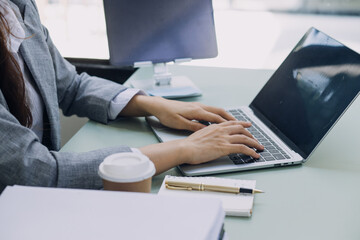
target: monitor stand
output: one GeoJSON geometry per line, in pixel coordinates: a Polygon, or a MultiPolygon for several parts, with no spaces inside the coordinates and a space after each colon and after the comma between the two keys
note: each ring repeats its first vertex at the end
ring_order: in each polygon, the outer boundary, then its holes
{"type": "MultiPolygon", "coordinates": [[[[148,79],[132,79],[131,84],[134,88],[138,88],[144,90],[148,94],[154,96],[159,96],[170,99],[189,97],[193,97],[203,95],[200,89],[196,87],[194,83],[188,78],[184,76],[173,76],[168,70],[166,63],[154,63],[156,64],[151,64],[153,68],[153,77],[148,79]]],[[[147,66],[145,65],[135,64],[136,67],[143,66],[147,66]]]]}

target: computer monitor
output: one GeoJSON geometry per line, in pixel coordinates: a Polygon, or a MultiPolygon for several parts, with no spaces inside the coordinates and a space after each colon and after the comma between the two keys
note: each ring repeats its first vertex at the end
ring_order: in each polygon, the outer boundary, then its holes
{"type": "Polygon", "coordinates": [[[217,47],[213,15],[212,0],[104,0],[104,8],[111,64],[117,66],[150,66],[154,68],[154,77],[151,79],[144,79],[132,82],[133,86],[139,88],[143,89],[151,95],[158,95],[170,98],[201,95],[201,91],[195,87],[190,80],[182,76],[172,76],[168,71],[166,63],[171,62],[175,62],[189,61],[193,59],[209,58],[217,56],[217,47]]]}

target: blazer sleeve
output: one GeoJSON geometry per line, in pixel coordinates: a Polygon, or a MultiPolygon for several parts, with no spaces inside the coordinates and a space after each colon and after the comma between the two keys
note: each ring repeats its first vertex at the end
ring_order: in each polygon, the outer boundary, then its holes
{"type": "Polygon", "coordinates": [[[122,146],[108,148],[82,153],[70,153],[50,151],[43,145],[39,141],[34,132],[27,128],[22,126],[3,104],[0,104],[0,193],[8,185],[24,185],[37,186],[58,187],[75,188],[98,189],[102,187],[101,178],[97,175],[98,166],[106,156],[114,153],[131,151],[130,147],[122,146]]]}
{"type": "Polygon", "coordinates": [[[93,120],[103,123],[108,123],[108,113],[111,100],[115,98],[118,94],[127,89],[125,86],[108,80],[93,76],[90,76],[86,73],[78,74],[74,66],[61,56],[61,55],[53,43],[47,29],[43,26],[44,37],[47,43],[50,54],[53,61],[53,66],[55,74],[59,107],[61,108],[65,116],[67,116],[75,114],[81,117],[87,117],[93,120]]]}

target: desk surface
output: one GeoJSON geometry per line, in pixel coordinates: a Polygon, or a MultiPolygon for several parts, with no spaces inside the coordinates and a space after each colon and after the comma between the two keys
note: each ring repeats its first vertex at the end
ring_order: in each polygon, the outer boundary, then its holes
{"type": "MultiPolygon", "coordinates": [[[[225,217],[225,229],[230,239],[304,239],[360,239],[360,230],[358,226],[360,221],[360,189],[358,185],[360,181],[360,158],[353,153],[359,146],[360,129],[357,125],[360,121],[360,101],[358,98],[348,110],[305,164],[298,166],[285,167],[224,174],[218,174],[219,177],[257,180],[257,187],[267,193],[255,196],[253,217],[249,218],[225,217]]],[[[172,74],[186,75],[192,79],[204,92],[203,96],[187,100],[196,101],[220,107],[229,107],[249,104],[260,89],[271,75],[273,71],[179,66],[171,66],[172,74]]],[[[105,125],[90,121],[63,147],[61,151],[82,152],[115,145],[125,144],[132,147],[138,147],[158,142],[143,118],[119,119],[109,125],[105,125]]],[[[152,192],[157,193],[165,174],[180,175],[179,171],[175,168],[153,178],[152,192]]],[[[149,69],[139,69],[130,79],[145,77],[149,75],[149,69]]]]}

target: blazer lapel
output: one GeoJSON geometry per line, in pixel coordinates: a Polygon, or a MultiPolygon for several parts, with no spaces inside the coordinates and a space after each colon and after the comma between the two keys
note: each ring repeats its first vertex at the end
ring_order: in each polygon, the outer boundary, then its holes
{"type": "Polygon", "coordinates": [[[4,106],[8,111],[9,109],[7,103],[3,94],[1,90],[0,91],[0,102],[3,106],[4,104],[4,106]]]}
{"type": "Polygon", "coordinates": [[[29,6],[30,3],[27,0],[27,4],[23,4],[18,5],[18,11],[15,10],[15,13],[25,31],[25,36],[29,37],[22,42],[19,50],[34,80],[37,85],[44,102],[44,103],[51,129],[51,137],[54,149],[59,149],[60,145],[59,118],[59,111],[57,99],[57,94],[55,79],[55,74],[52,65],[52,59],[46,44],[42,30],[42,26],[38,17],[37,13],[33,7],[29,6]]]}

